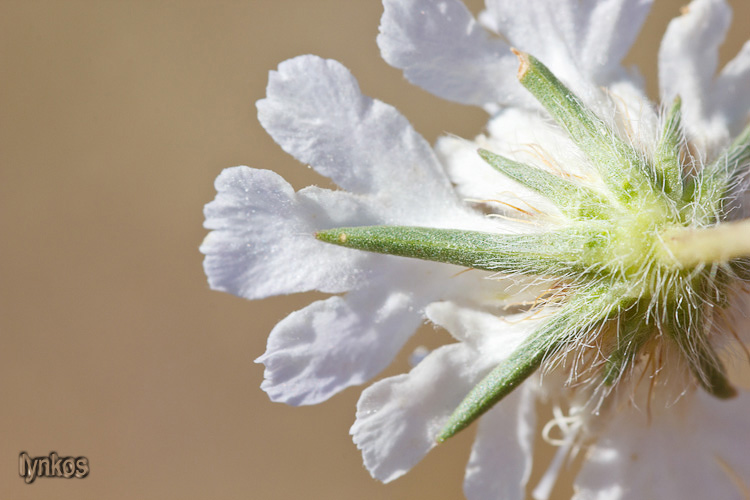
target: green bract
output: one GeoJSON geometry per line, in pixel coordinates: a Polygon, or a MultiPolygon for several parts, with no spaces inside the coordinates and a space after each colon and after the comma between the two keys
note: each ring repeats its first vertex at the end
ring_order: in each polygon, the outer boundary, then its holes
{"type": "Polygon", "coordinates": [[[747,221],[729,222],[727,205],[750,160],[750,127],[743,132],[719,158],[692,174],[687,167],[696,160],[689,155],[681,131],[679,98],[667,110],[663,128],[652,153],[639,150],[594,114],[539,61],[527,54],[516,52],[520,60],[519,80],[545,108],[597,170],[602,182],[592,186],[525,165],[483,149],[477,153],[496,170],[556,204],[566,221],[557,231],[516,235],[417,227],[377,226],[331,229],[315,235],[322,241],[356,249],[442,262],[506,274],[520,274],[557,278],[564,287],[564,299],[516,351],[487,376],[467,395],[436,439],[441,442],[461,430],[513,390],[552,356],[597,337],[605,360],[597,366],[602,388],[612,386],[626,373],[650,343],[661,338],[676,345],[703,389],[723,399],[734,395],[721,362],[709,340],[711,310],[725,306],[729,283],[747,277],[750,235],[747,221]]]}

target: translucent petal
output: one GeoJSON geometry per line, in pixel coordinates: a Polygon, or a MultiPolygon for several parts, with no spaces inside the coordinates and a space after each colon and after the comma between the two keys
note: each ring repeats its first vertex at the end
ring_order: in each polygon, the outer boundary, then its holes
{"type": "Polygon", "coordinates": [[[461,343],[444,346],[432,352],[409,373],[380,381],[364,391],[358,405],[357,420],[351,430],[355,442],[362,451],[366,467],[375,478],[388,482],[404,474],[422,458],[435,444],[435,438],[450,415],[475,383],[504,358],[524,339],[533,324],[512,323],[487,312],[478,311],[449,302],[438,302],[430,305],[426,311],[428,318],[435,323],[448,329],[461,343]]]}
{"type": "Polygon", "coordinates": [[[314,239],[314,231],[338,225],[345,220],[355,224],[365,224],[375,219],[369,208],[354,197],[346,193],[310,188],[295,193],[290,185],[274,172],[243,167],[224,169],[216,180],[217,198],[205,207],[205,227],[212,230],[206,237],[200,249],[205,255],[204,268],[213,289],[225,291],[250,299],[260,298],[278,294],[315,290],[336,293],[353,288],[363,279],[362,265],[370,256],[327,245],[314,239]]]}
{"type": "Polygon", "coordinates": [[[479,302],[497,294],[501,286],[497,281],[486,280],[483,272],[461,273],[459,267],[387,256],[377,256],[371,262],[372,269],[377,271],[369,275],[365,286],[349,293],[313,303],[298,311],[292,313],[276,325],[269,337],[266,353],[255,361],[266,365],[263,388],[272,400],[294,405],[317,404],[350,386],[363,383],[375,376],[389,364],[405,343],[424,320],[423,312],[430,302],[458,296],[463,297],[472,296],[479,302]]]}
{"type": "Polygon", "coordinates": [[[365,465],[374,478],[388,483],[404,474],[420,460],[436,443],[435,438],[450,414],[482,373],[491,367],[476,361],[477,353],[464,344],[455,344],[442,347],[432,352],[409,373],[385,379],[374,384],[363,392],[357,407],[357,419],[350,431],[358,448],[362,450],[365,465]]]}
{"type": "Polygon", "coordinates": [[[715,148],[725,145],[728,139],[727,124],[725,120],[712,120],[713,90],[712,86],[718,63],[718,50],[725,37],[731,18],[731,10],[723,0],[694,0],[684,10],[682,15],[670,22],[659,49],[659,82],[662,102],[671,103],[677,95],[682,98],[683,123],[691,139],[700,147],[707,150],[710,156],[716,153],[715,148]]]}
{"type": "Polygon", "coordinates": [[[394,211],[406,209],[417,214],[427,214],[457,204],[451,187],[430,146],[395,108],[361,94],[356,80],[346,68],[336,61],[323,59],[313,56],[301,56],[281,63],[277,71],[270,74],[266,98],[257,102],[260,122],[277,143],[288,153],[350,192],[375,195],[397,201],[400,206],[394,207],[394,211]],[[415,203],[414,190],[419,190],[419,203],[415,203]]]}
{"type": "Polygon", "coordinates": [[[750,462],[747,458],[746,437],[750,431],[746,416],[750,410],[750,394],[746,392],[731,400],[719,400],[700,390],[686,395],[671,408],[656,408],[650,423],[643,411],[624,407],[608,425],[604,435],[590,452],[577,481],[577,500],[639,500],[645,498],[673,499],[698,498],[744,499],[750,489],[750,462]]]}
{"type": "Polygon", "coordinates": [[[483,106],[490,111],[496,111],[498,103],[534,106],[533,100],[516,81],[517,59],[510,53],[508,45],[498,38],[492,38],[475,20],[460,0],[443,0],[439,1],[421,0],[410,1],[396,0],[385,0],[378,41],[382,56],[391,65],[402,70],[409,81],[424,88],[440,97],[465,104],[483,106]]]}
{"type": "Polygon", "coordinates": [[[595,86],[608,84],[617,79],[627,78],[619,64],[634,41],[650,9],[651,0],[563,0],[520,2],[509,0],[486,0],[486,10],[480,15],[480,21],[494,31],[503,35],[513,46],[538,58],[582,98],[587,101],[597,93],[595,86]]]}
{"type": "Polygon", "coordinates": [[[420,324],[423,318],[413,310],[422,308],[421,296],[416,301],[407,293],[390,292],[382,283],[379,287],[349,293],[342,297],[337,296],[315,302],[300,310],[292,313],[276,325],[269,337],[266,353],[255,361],[266,365],[265,379],[261,386],[273,401],[296,405],[318,404],[347,387],[365,382],[385,368],[420,324]]]}
{"type": "Polygon", "coordinates": [[[535,403],[532,390],[527,386],[523,386],[505,399],[482,417],[466,472],[464,484],[464,492],[468,500],[501,499],[525,499],[525,487],[531,473],[533,445],[535,426],[535,403]]]}
{"type": "Polygon", "coordinates": [[[731,136],[737,136],[750,118],[750,93],[748,89],[750,85],[750,40],[743,45],[740,52],[724,67],[716,81],[716,103],[715,108],[723,113],[729,125],[731,136]]]}

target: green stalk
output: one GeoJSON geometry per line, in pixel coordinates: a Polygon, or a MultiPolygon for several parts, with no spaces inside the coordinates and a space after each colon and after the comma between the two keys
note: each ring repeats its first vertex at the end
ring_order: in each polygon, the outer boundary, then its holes
{"type": "Polygon", "coordinates": [[[661,235],[665,250],[668,255],[663,258],[667,261],[671,261],[681,268],[692,268],[702,264],[709,264],[726,263],[735,259],[750,257],[750,219],[745,219],[738,221],[727,222],[711,227],[698,229],[676,227],[666,231],[661,235]]]}

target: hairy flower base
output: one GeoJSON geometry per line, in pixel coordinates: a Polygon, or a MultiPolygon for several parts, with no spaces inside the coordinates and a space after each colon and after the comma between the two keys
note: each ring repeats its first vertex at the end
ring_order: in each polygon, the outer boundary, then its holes
{"type": "Polygon", "coordinates": [[[322,241],[355,249],[441,262],[501,273],[551,277],[566,285],[562,304],[517,350],[471,390],[435,439],[441,442],[463,429],[510,393],[539,368],[544,360],[579,349],[595,340],[602,348],[605,359],[599,371],[603,395],[645,356],[645,347],[656,339],[669,338],[681,352],[700,386],[719,399],[736,395],[711,344],[712,309],[724,307],[729,284],[739,279],[736,269],[750,253],[750,238],[736,236],[746,229],[749,221],[727,223],[726,207],[743,175],[750,155],[750,127],[713,163],[699,168],[694,176],[686,172],[701,161],[691,156],[684,145],[680,123],[680,99],[676,100],[666,117],[655,151],[640,150],[593,113],[536,58],[514,50],[520,59],[519,79],[571,138],[592,165],[601,182],[589,183],[559,176],[481,149],[478,154],[499,172],[549,200],[563,215],[553,231],[516,235],[433,228],[375,226],[332,229],[315,234],[322,241]]]}

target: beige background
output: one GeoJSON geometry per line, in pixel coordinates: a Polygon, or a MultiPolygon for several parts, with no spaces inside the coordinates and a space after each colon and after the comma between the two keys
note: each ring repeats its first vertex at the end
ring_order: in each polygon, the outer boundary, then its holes
{"type": "MultiPolygon", "coordinates": [[[[263,97],[268,72],[284,59],[307,52],[338,59],[354,72],[366,93],[396,105],[431,142],[443,131],[469,137],[479,132],[486,118],[483,112],[440,101],[402,81],[401,74],[381,61],[375,42],[381,7],[377,0],[207,1],[3,0],[0,4],[0,222],[0,330],[0,498],[128,499],[215,498],[285,499],[290,498],[458,498],[473,430],[435,450],[406,477],[386,486],[370,479],[348,434],[359,390],[352,389],[321,406],[295,409],[271,403],[260,389],[262,367],[251,362],[264,351],[267,333],[285,314],[310,302],[315,294],[250,302],[209,290],[201,268],[202,206],[214,197],[213,181],[222,168],[240,164],[277,170],[297,187],[323,181],[281,151],[256,123],[254,101],[263,97]],[[84,480],[43,479],[26,486],[16,472],[19,451],[37,454],[86,455],[92,471],[84,480]]],[[[662,1],[629,60],[643,65],[653,90],[656,46],[668,19],[677,14],[681,1],[662,1]]],[[[744,5],[722,56],[734,54],[749,33],[750,10],[744,5]]],[[[446,339],[428,329],[412,346],[446,339]]],[[[402,358],[389,372],[407,368],[402,358]]]]}

